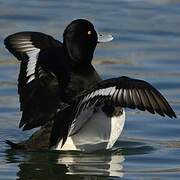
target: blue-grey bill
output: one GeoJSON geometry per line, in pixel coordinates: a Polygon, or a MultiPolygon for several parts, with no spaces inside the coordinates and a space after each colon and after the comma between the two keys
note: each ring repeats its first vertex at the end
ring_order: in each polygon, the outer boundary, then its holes
{"type": "Polygon", "coordinates": [[[98,34],[98,41],[99,43],[104,42],[108,42],[113,40],[114,39],[112,35],[108,35],[98,34]]]}

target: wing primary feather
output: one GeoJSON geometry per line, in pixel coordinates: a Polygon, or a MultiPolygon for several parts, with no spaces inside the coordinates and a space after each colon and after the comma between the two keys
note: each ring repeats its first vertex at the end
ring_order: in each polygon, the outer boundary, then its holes
{"type": "Polygon", "coordinates": [[[140,103],[138,104],[137,108],[143,111],[145,111],[145,107],[144,106],[143,101],[138,90],[139,89],[134,89],[134,91],[136,94],[140,103]]]}
{"type": "Polygon", "coordinates": [[[176,116],[174,112],[167,102],[159,92],[157,92],[155,93],[152,89],[151,92],[155,99],[159,107],[163,113],[172,118],[173,117],[177,118],[176,117],[176,116]]]}
{"type": "Polygon", "coordinates": [[[140,105],[140,101],[139,97],[136,92],[136,90],[134,87],[131,91],[132,94],[132,98],[135,106],[137,109],[140,105]]]}
{"type": "Polygon", "coordinates": [[[127,89],[123,89],[123,99],[124,107],[128,107],[128,90],[127,89]]]}
{"type": "Polygon", "coordinates": [[[143,98],[143,103],[146,110],[153,114],[154,114],[153,107],[152,107],[147,95],[146,94],[144,90],[145,89],[141,89],[139,90],[142,100],[143,98]]]}
{"type": "Polygon", "coordinates": [[[159,98],[155,95],[154,94],[152,90],[149,91],[154,98],[155,104],[156,104],[156,108],[155,111],[160,115],[164,117],[165,116],[164,113],[161,108],[157,99],[159,98]]]}
{"type": "Polygon", "coordinates": [[[117,100],[117,104],[122,105],[122,107],[124,107],[123,94],[124,89],[123,91],[123,89],[119,89],[118,95],[117,98],[118,96],[117,100]]]}
{"type": "Polygon", "coordinates": [[[155,114],[156,109],[158,109],[158,107],[156,103],[156,99],[155,101],[153,94],[152,96],[152,93],[148,92],[151,90],[145,89],[144,88],[144,93],[145,93],[148,99],[151,106],[151,107],[152,112],[151,113],[155,114]]]}
{"type": "Polygon", "coordinates": [[[127,89],[127,103],[129,108],[134,109],[135,107],[134,101],[132,95],[132,90],[131,89],[127,89]]]}

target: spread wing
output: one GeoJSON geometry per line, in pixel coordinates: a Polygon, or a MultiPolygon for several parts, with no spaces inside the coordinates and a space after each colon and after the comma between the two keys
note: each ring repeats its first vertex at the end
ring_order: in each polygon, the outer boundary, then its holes
{"type": "MultiPolygon", "coordinates": [[[[51,146],[55,145],[59,139],[63,139],[63,142],[65,142],[66,138],[76,133],[81,129],[83,125],[88,119],[88,118],[85,119],[81,118],[86,111],[89,112],[94,108],[96,104],[103,104],[104,101],[109,101],[115,106],[121,106],[121,107],[134,109],[136,108],[143,111],[147,110],[149,112],[153,114],[157,113],[162,116],[168,115],[171,118],[176,117],[176,115],[166,100],[160,92],[153,87],[153,86],[146,82],[141,80],[133,79],[126,77],[118,77],[120,78],[115,78],[102,81],[95,86],[91,89],[85,92],[74,100],[72,107],[68,110],[73,109],[73,115],[66,114],[67,118],[72,120],[68,120],[69,123],[68,128],[68,132],[66,132],[66,136],[62,136],[65,134],[60,134],[58,123],[55,120],[55,125],[52,130],[51,139],[51,146]]],[[[58,113],[63,113],[62,111],[58,113]]]]}
{"type": "Polygon", "coordinates": [[[90,106],[94,102],[99,101],[98,102],[105,98],[109,100],[116,106],[120,106],[125,108],[127,107],[133,109],[137,108],[138,109],[143,111],[147,110],[149,112],[153,114],[157,113],[162,116],[168,115],[171,118],[176,117],[175,113],[174,112],[166,100],[161,93],[150,84],[145,81],[136,79],[134,79],[123,76],[124,77],[115,78],[102,81],[90,90],[79,96],[80,100],[79,99],[78,105],[76,109],[77,110],[77,114],[79,114],[84,107],[88,108],[88,103],[90,106]]]}
{"type": "Polygon", "coordinates": [[[59,83],[59,76],[64,75],[65,71],[64,69],[63,58],[61,54],[62,48],[62,43],[56,40],[50,36],[39,32],[20,32],[11,35],[7,37],[4,41],[6,47],[20,62],[21,60],[20,71],[18,81],[18,92],[20,96],[20,101],[22,113],[22,118],[20,122],[19,127],[23,127],[23,130],[25,130],[40,126],[47,122],[54,114],[57,110],[58,105],[60,101],[61,89],[59,83]]]}

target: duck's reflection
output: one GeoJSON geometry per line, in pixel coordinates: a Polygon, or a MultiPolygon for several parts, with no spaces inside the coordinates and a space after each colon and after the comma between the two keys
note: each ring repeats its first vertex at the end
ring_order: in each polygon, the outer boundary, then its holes
{"type": "Polygon", "coordinates": [[[106,154],[82,154],[78,156],[76,155],[71,156],[67,155],[66,155],[59,157],[58,160],[57,164],[65,164],[68,169],[68,172],[65,174],[79,174],[83,175],[84,174],[93,175],[112,176],[117,176],[122,177],[123,175],[122,171],[123,167],[122,164],[124,160],[124,156],[120,155],[106,154]]]}
{"type": "Polygon", "coordinates": [[[108,176],[114,176],[123,177],[123,168],[122,164],[124,160],[124,156],[120,154],[106,153],[87,154],[70,152],[63,153],[51,152],[19,152],[10,150],[12,151],[7,151],[7,161],[11,162],[16,161],[21,162],[18,164],[19,170],[17,173],[18,180],[28,180],[32,179],[45,180],[54,179],[52,180],[61,179],[65,180],[68,179],[92,179],[90,180],[99,179],[108,179],[108,176]]]}

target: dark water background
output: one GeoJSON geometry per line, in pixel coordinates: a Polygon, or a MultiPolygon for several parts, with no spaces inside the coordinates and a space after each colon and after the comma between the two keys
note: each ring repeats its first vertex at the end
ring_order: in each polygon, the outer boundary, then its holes
{"type": "Polygon", "coordinates": [[[4,180],[15,179],[27,180],[68,179],[81,179],[85,180],[126,179],[139,180],[144,179],[149,180],[180,179],[180,118],[176,119],[164,118],[135,110],[127,112],[127,119],[123,133],[116,144],[112,151],[103,152],[99,152],[91,154],[75,153],[71,152],[64,153],[50,152],[26,152],[9,150],[8,146],[4,142],[5,138],[17,142],[26,138],[32,133],[30,132],[23,132],[17,128],[20,117],[16,83],[19,68],[19,64],[5,49],[3,45],[3,39],[8,35],[15,32],[28,30],[35,31],[39,31],[53,35],[57,39],[61,40],[63,31],[66,25],[75,18],[86,18],[94,22],[97,29],[102,32],[111,34],[116,38],[110,43],[102,44],[98,45],[93,61],[96,68],[103,78],[115,77],[124,75],[137,78],[143,79],[148,81],[161,91],[171,104],[178,116],[180,115],[180,1],[170,0],[114,0],[110,1],[102,0],[97,1],[43,0],[33,0],[29,1],[15,0],[1,0],[0,7],[0,120],[0,179],[4,180]]]}

